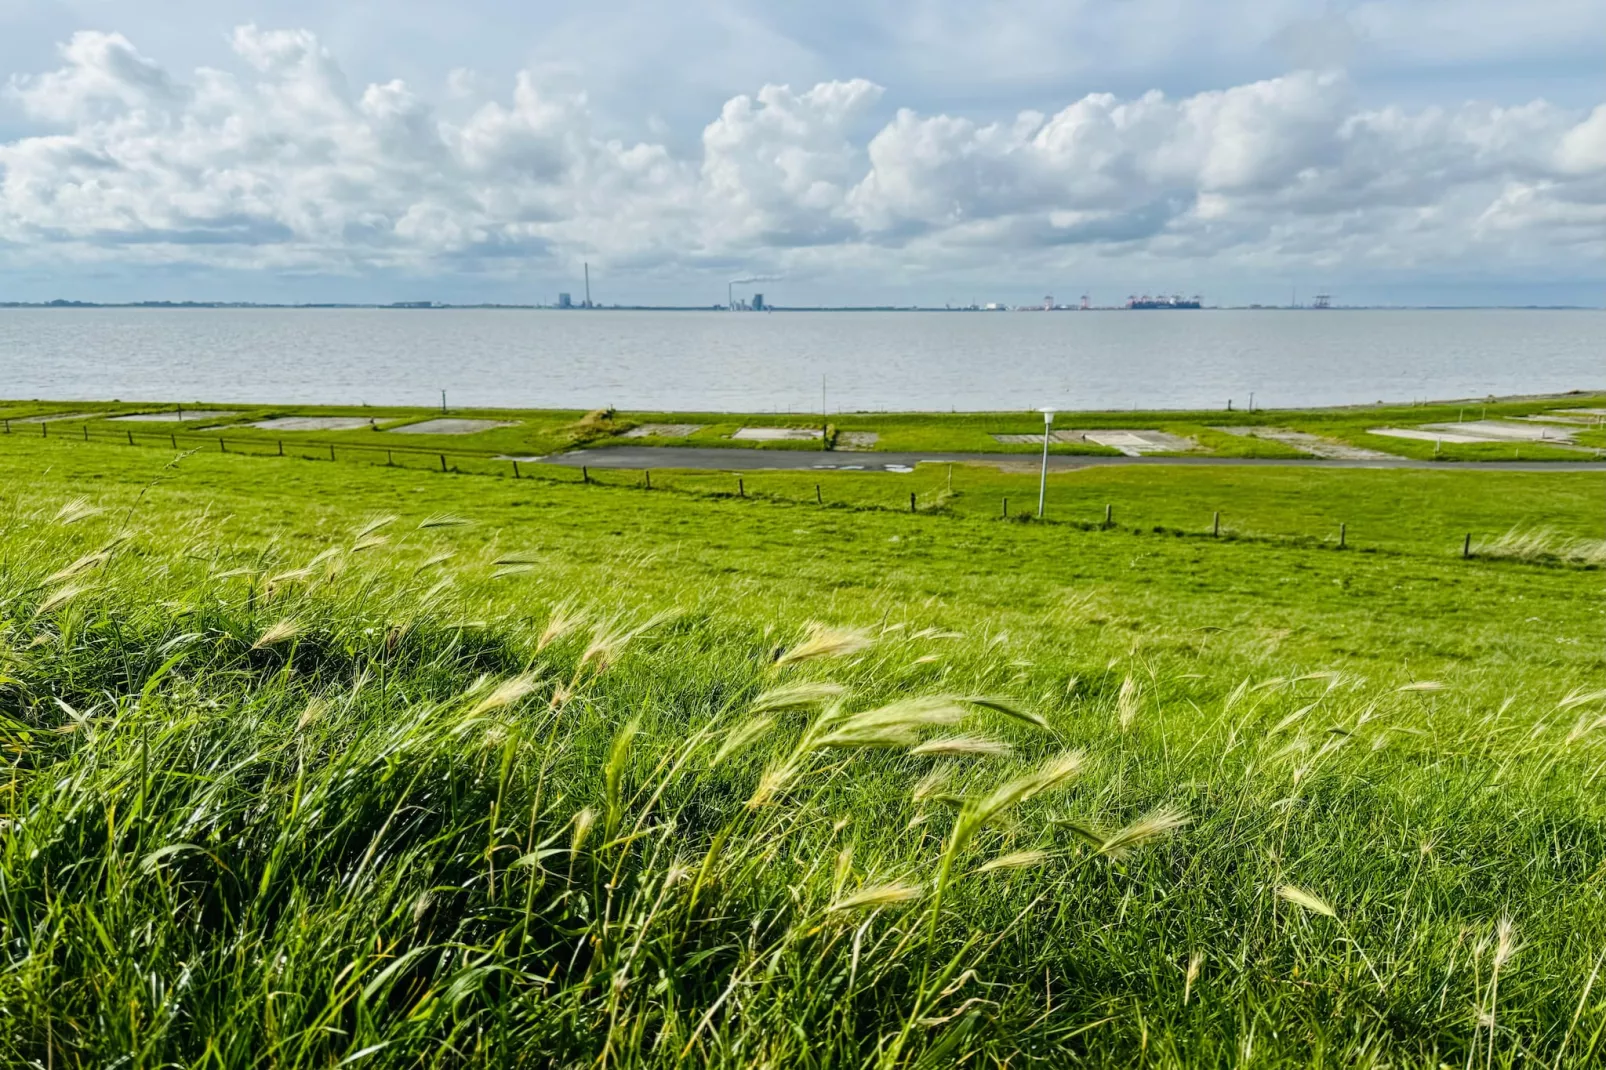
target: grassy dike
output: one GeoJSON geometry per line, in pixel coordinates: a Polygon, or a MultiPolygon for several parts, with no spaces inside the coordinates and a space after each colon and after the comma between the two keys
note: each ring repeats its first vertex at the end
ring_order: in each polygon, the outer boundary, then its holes
{"type": "Polygon", "coordinates": [[[1574,547],[1600,543],[1600,473],[1262,471],[1069,473],[1054,484],[1065,510],[1123,494],[1115,530],[993,520],[990,499],[1036,485],[1027,474],[925,471],[906,477],[824,474],[752,489],[578,485],[568,472],[532,479],[19,438],[0,442],[0,742],[8,764],[0,804],[0,1057],[13,1066],[867,1065],[1591,1066],[1602,1058],[1606,733],[1603,573],[1498,536],[1546,527],[1574,547]],[[1206,538],[1203,505],[1233,500],[1238,537],[1206,538]],[[1336,550],[1316,530],[1343,514],[1360,549],[1336,550]],[[1462,560],[1453,537],[1477,520],[1490,552],[1462,560]],[[925,499],[912,516],[873,497],[913,486],[925,499]]]}

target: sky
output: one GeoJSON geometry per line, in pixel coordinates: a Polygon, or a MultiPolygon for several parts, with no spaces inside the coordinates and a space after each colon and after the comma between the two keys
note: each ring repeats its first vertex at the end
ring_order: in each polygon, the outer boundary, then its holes
{"type": "Polygon", "coordinates": [[[1338,304],[1606,304],[1606,5],[1597,0],[1216,0],[814,0],[810,3],[421,0],[0,0],[0,299],[551,303],[562,290],[579,296],[585,263],[599,303],[702,304],[722,301],[731,279],[781,305],[1078,301],[1117,304],[1133,293],[1203,294],[1208,304],[1281,303],[1327,291],[1338,304]]]}

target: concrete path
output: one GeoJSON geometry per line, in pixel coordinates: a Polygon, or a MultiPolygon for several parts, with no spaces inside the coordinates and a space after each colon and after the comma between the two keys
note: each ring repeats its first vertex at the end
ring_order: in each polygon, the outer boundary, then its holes
{"type": "MultiPolygon", "coordinates": [[[[852,452],[708,448],[616,446],[574,451],[541,459],[549,464],[606,469],[696,469],[722,471],[753,471],[758,470],[908,472],[921,463],[956,463],[1038,468],[1041,455],[951,452],[852,452]]],[[[1606,461],[1561,461],[1539,462],[1497,461],[1475,462],[1433,462],[1403,458],[1371,459],[1264,459],[1188,456],[1049,456],[1048,465],[1054,472],[1106,465],[1251,466],[1363,469],[1408,469],[1523,471],[1606,472],[1606,461]]]]}

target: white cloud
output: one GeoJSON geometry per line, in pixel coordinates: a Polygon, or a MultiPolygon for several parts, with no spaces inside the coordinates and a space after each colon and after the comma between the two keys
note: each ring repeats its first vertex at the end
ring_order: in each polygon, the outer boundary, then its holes
{"type": "Polygon", "coordinates": [[[902,109],[882,119],[883,88],[858,78],[798,89],[772,85],[728,101],[691,152],[600,135],[586,97],[523,71],[506,99],[488,99],[476,75],[455,72],[438,106],[399,80],[353,87],[314,34],[244,27],[233,33],[234,70],[201,69],[179,80],[116,33],[79,32],[62,49],[59,69],[11,81],[9,98],[42,132],[0,144],[0,237],[12,262],[40,257],[346,272],[398,268],[421,272],[524,271],[551,258],[651,267],[850,270],[888,263],[932,273],[990,256],[1028,255],[1049,262],[1124,255],[1145,263],[1206,257],[1258,270],[1313,263],[1363,272],[1383,265],[1594,270],[1606,246],[1606,104],[1587,114],[1543,103],[1412,109],[1363,106],[1343,75],[1306,71],[1190,96],[1090,94],[1049,115],[1031,111],[990,120],[902,109]]]}

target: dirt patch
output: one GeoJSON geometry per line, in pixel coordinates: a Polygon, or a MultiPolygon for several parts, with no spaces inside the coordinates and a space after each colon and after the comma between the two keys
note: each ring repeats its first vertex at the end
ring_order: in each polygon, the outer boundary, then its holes
{"type": "Polygon", "coordinates": [[[706,425],[684,424],[654,424],[650,423],[637,426],[625,432],[621,437],[628,438],[639,438],[656,437],[679,438],[687,437],[701,430],[706,425]]]}
{"type": "Polygon", "coordinates": [[[35,424],[69,420],[84,420],[97,418],[102,414],[96,413],[53,413],[10,419],[9,423],[35,424]]]}
{"type": "Polygon", "coordinates": [[[143,413],[112,417],[112,421],[125,422],[189,422],[214,421],[237,416],[238,412],[217,410],[187,410],[153,413],[143,413]]]}
{"type": "Polygon", "coordinates": [[[795,441],[818,440],[822,437],[821,429],[801,428],[771,428],[759,427],[749,428],[743,427],[730,436],[735,440],[768,442],[773,441],[795,441]]]}
{"type": "Polygon", "coordinates": [[[460,418],[435,418],[419,423],[388,429],[389,433],[458,435],[473,434],[497,428],[518,426],[517,421],[502,421],[460,418]]]}
{"type": "Polygon", "coordinates": [[[260,429],[282,431],[340,431],[360,429],[372,426],[374,422],[372,418],[328,416],[285,416],[254,422],[248,426],[260,429]]]}
{"type": "Polygon", "coordinates": [[[1378,451],[1355,446],[1333,439],[1309,433],[1283,428],[1245,427],[1215,427],[1214,430],[1241,437],[1256,437],[1280,443],[1322,459],[1355,460],[1375,460],[1390,459],[1391,455],[1378,451]]]}
{"type": "Polygon", "coordinates": [[[855,431],[844,431],[837,434],[834,448],[839,451],[861,451],[873,449],[879,438],[879,434],[875,432],[855,431]]]}

